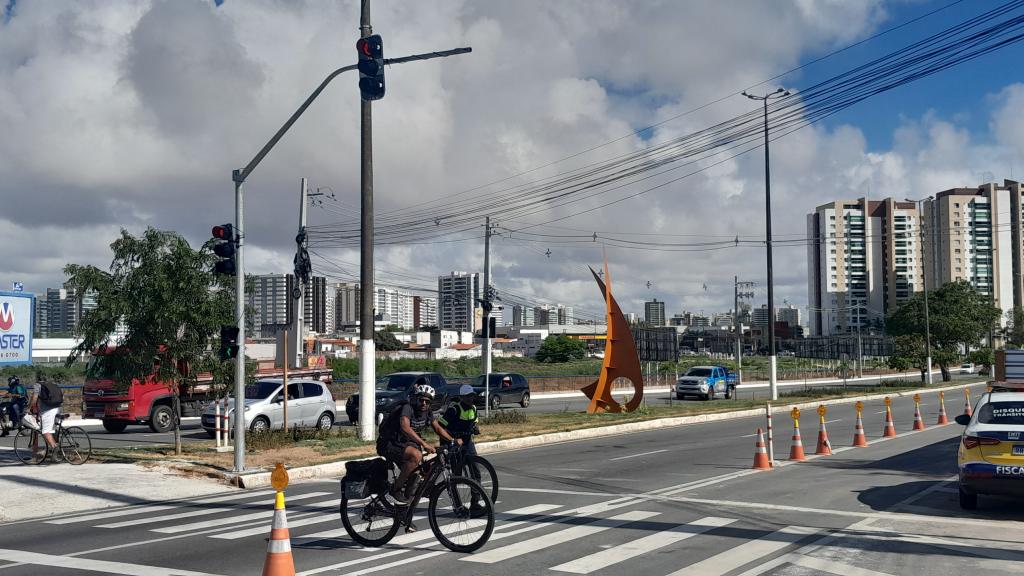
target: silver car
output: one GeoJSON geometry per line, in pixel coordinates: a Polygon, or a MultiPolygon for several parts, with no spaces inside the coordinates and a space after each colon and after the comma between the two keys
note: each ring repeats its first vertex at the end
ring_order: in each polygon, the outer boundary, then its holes
{"type": "MultiPolygon", "coordinates": [[[[290,379],[288,385],[288,428],[300,427],[309,428],[314,427],[325,430],[330,429],[336,419],[336,404],[332,394],[326,385],[319,381],[306,379],[294,380],[290,379]]],[[[284,425],[284,397],[282,391],[283,380],[279,378],[257,380],[245,388],[245,409],[244,418],[245,424],[252,432],[261,432],[273,429],[282,429],[284,425]]],[[[205,410],[201,418],[202,427],[212,438],[215,434],[215,407],[212,402],[205,410]]],[[[228,398],[228,416],[233,420],[234,398],[228,398]]]]}

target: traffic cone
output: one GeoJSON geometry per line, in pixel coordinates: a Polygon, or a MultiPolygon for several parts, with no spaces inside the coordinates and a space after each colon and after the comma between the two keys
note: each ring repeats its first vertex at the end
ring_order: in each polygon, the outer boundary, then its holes
{"type": "Polygon", "coordinates": [[[794,419],[794,431],[792,439],[792,443],[789,460],[796,461],[803,461],[806,459],[799,428],[799,421],[794,419]]]}
{"type": "Polygon", "coordinates": [[[969,397],[965,390],[965,397],[964,414],[971,418],[972,415],[972,406],[971,408],[969,397]]]}
{"type": "Polygon", "coordinates": [[[922,418],[919,408],[919,404],[915,402],[915,410],[913,427],[912,429],[916,431],[921,431],[926,429],[925,425],[922,418]]]}
{"type": "Polygon", "coordinates": [[[771,470],[771,464],[769,461],[762,429],[758,427],[753,469],[766,470],[771,470]]]}
{"type": "Polygon", "coordinates": [[[867,442],[862,420],[861,414],[858,412],[855,427],[855,433],[852,446],[855,447],[868,447],[868,442],[867,442]]]}
{"type": "Polygon", "coordinates": [[[943,425],[948,424],[948,418],[945,410],[944,403],[944,394],[940,391],[940,409],[938,418],[937,425],[943,425]]]}
{"type": "Polygon", "coordinates": [[[893,437],[897,436],[892,417],[891,408],[887,406],[886,415],[885,427],[883,433],[883,437],[893,437]]]}
{"type": "Polygon", "coordinates": [[[815,455],[831,455],[832,453],[825,424],[824,417],[821,417],[820,422],[820,428],[818,436],[818,440],[815,455]]]}
{"type": "Polygon", "coordinates": [[[268,548],[262,575],[267,576],[295,576],[294,563],[290,543],[290,537],[287,522],[284,498],[284,493],[280,491],[276,493],[275,507],[270,537],[268,543],[268,548]]]}

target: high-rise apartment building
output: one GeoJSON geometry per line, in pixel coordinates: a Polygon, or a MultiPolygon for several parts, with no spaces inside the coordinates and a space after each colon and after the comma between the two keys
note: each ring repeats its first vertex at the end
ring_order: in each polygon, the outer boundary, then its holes
{"type": "Polygon", "coordinates": [[[414,326],[414,306],[412,294],[398,289],[385,287],[377,287],[376,315],[391,324],[396,325],[406,330],[411,330],[414,326]]]}
{"type": "Polygon", "coordinates": [[[477,301],[481,296],[481,282],[479,274],[454,271],[447,275],[438,277],[438,325],[443,330],[454,330],[474,332],[478,329],[475,311],[477,307],[477,301]]]}
{"type": "Polygon", "coordinates": [[[425,327],[437,327],[437,299],[433,297],[413,296],[413,329],[419,329],[425,327]]]}
{"type": "Polygon", "coordinates": [[[343,283],[339,283],[335,290],[335,330],[339,329],[343,326],[353,326],[359,321],[360,315],[360,289],[359,284],[343,283]]]}
{"type": "Polygon", "coordinates": [[[807,216],[808,250],[808,287],[811,334],[827,335],[857,332],[885,315],[923,288],[924,273],[921,256],[920,219],[917,207],[913,202],[897,202],[892,198],[876,201],[863,198],[855,201],[842,200],[824,204],[807,216]]]}
{"type": "Polygon", "coordinates": [[[652,326],[666,326],[665,306],[665,302],[654,299],[653,301],[645,302],[645,322],[652,326]]]}
{"type": "MultiPolygon", "coordinates": [[[[276,330],[273,326],[292,323],[295,303],[293,292],[297,282],[292,274],[269,274],[254,277],[255,285],[249,300],[255,311],[254,323],[263,337],[270,337],[276,330]]],[[[304,329],[309,332],[324,333],[328,332],[326,309],[326,277],[313,276],[303,298],[304,307],[303,321],[304,329]]]]}
{"type": "Polygon", "coordinates": [[[784,322],[788,324],[792,327],[801,326],[801,309],[792,305],[788,305],[781,308],[776,308],[776,318],[778,322],[784,322]]]}
{"type": "Polygon", "coordinates": [[[534,308],[517,304],[512,307],[512,326],[535,326],[536,324],[534,308]]]}

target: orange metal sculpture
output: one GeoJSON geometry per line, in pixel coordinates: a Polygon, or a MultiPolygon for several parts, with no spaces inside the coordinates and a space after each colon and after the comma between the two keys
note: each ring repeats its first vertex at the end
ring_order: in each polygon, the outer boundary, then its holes
{"type": "Polygon", "coordinates": [[[605,298],[607,317],[607,336],[601,374],[598,380],[583,388],[582,392],[591,400],[587,412],[591,413],[633,411],[639,407],[643,398],[643,381],[640,363],[630,327],[617,303],[611,293],[611,279],[606,260],[605,265],[606,285],[594,270],[590,269],[605,298]],[[615,401],[611,396],[612,384],[619,378],[625,378],[633,384],[634,392],[632,397],[624,406],[615,401]]]}

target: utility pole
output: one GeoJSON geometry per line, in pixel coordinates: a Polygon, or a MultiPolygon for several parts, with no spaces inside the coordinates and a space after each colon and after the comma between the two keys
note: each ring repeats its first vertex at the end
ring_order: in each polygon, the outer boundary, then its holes
{"type": "Polygon", "coordinates": [[[925,341],[926,353],[926,368],[925,372],[927,385],[932,386],[932,362],[930,338],[930,327],[928,293],[928,268],[926,264],[927,260],[925,250],[925,217],[923,209],[924,202],[932,200],[932,196],[919,200],[906,199],[906,201],[915,203],[918,207],[918,213],[920,225],[920,229],[922,264],[921,268],[923,273],[922,278],[924,302],[924,310],[926,337],[925,341]]]}
{"type": "Polygon", "coordinates": [[[490,288],[490,245],[491,229],[490,218],[488,215],[485,220],[485,238],[483,304],[483,333],[482,366],[485,377],[485,416],[490,417],[489,387],[490,377],[492,368],[491,355],[490,316],[492,306],[490,288]]]}
{"type": "MultiPolygon", "coordinates": [[[[374,234],[372,144],[372,102],[361,98],[361,242],[360,265],[360,368],[359,437],[365,441],[375,441],[375,383],[374,304],[376,299],[373,268],[374,234]]],[[[370,0],[361,0],[360,37],[364,38],[373,34],[370,23],[370,0]]]]}
{"type": "Polygon", "coordinates": [[[235,187],[235,228],[237,236],[236,257],[236,298],[235,317],[238,330],[238,349],[235,366],[234,415],[235,438],[234,449],[234,471],[239,474],[245,470],[245,432],[246,428],[244,420],[245,356],[245,319],[244,310],[245,286],[243,251],[245,232],[243,217],[243,191],[242,187],[245,177],[244,171],[234,170],[232,176],[235,187]]]}
{"type": "Polygon", "coordinates": [[[768,101],[772,99],[786,97],[791,94],[780,87],[774,92],[761,96],[751,95],[744,91],[743,94],[750,99],[763,102],[764,112],[765,181],[766,244],[767,282],[767,289],[769,360],[769,378],[770,400],[778,400],[777,377],[777,364],[775,330],[775,318],[773,284],[773,264],[772,229],[770,185],[770,163],[768,117],[768,101]]]}
{"type": "MultiPolygon", "coordinates": [[[[304,341],[304,335],[305,295],[308,289],[307,278],[308,271],[305,267],[304,249],[305,245],[305,233],[307,225],[307,178],[301,178],[300,203],[298,243],[297,250],[295,276],[295,291],[292,296],[295,301],[296,311],[294,315],[295,324],[293,330],[295,341],[292,354],[294,358],[293,367],[302,368],[299,358],[305,354],[304,341]]],[[[286,363],[289,359],[287,353],[286,363]]]]}

